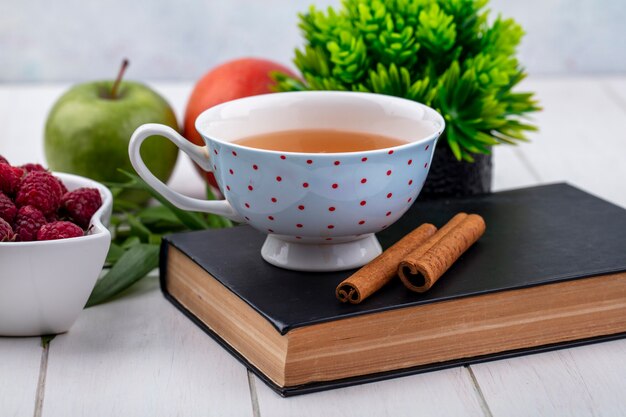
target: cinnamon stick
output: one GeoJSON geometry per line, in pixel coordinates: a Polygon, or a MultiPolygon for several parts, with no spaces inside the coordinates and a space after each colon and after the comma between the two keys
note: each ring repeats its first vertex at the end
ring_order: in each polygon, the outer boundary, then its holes
{"type": "Polygon", "coordinates": [[[485,223],[481,216],[474,214],[459,213],[454,217],[434,235],[403,258],[399,264],[397,271],[402,281],[407,288],[413,291],[422,293],[431,288],[435,283],[466,250],[480,238],[486,229],[485,223]]]}
{"type": "Polygon", "coordinates": [[[399,262],[414,249],[422,244],[430,237],[434,235],[438,228],[431,224],[423,224],[405,236],[373,260],[338,285],[336,289],[336,296],[339,301],[344,302],[349,302],[353,304],[358,304],[382,287],[396,275],[399,262]]]}

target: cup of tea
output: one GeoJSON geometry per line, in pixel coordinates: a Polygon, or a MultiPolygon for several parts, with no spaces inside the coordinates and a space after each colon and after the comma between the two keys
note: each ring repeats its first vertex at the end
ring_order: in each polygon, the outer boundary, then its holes
{"type": "Polygon", "coordinates": [[[444,120],[438,112],[420,103],[396,97],[367,93],[326,91],[309,91],[259,95],[223,103],[204,111],[194,125],[205,141],[205,146],[194,145],[169,127],[157,124],[142,125],[133,133],[129,147],[130,159],[138,174],[157,191],[179,208],[221,215],[235,221],[248,224],[267,236],[260,253],[266,261],[279,267],[304,271],[338,271],[363,266],[382,252],[375,234],[390,226],[408,210],[420,192],[429,170],[436,143],[445,126],[444,120]],[[164,136],[175,144],[204,170],[212,172],[226,200],[210,201],[191,198],[174,191],[159,180],[148,170],[140,155],[141,144],[147,138],[155,135],[164,136]]]}

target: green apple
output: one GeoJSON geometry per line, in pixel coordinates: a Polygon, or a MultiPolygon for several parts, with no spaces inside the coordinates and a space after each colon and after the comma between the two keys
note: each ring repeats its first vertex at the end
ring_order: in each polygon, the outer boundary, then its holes
{"type": "MultiPolygon", "coordinates": [[[[134,173],[128,155],[128,145],[130,137],[136,128],[145,123],[161,123],[178,130],[175,114],[165,99],[144,84],[128,81],[120,81],[121,73],[117,81],[99,81],[76,85],[60,97],[51,110],[46,123],[44,147],[48,165],[52,170],[77,174],[99,181],[118,182],[128,180],[117,169],[123,169],[134,173]]],[[[177,158],[178,148],[166,139],[158,137],[148,138],[141,151],[142,158],[154,174],[163,181],[167,180],[172,172],[177,158]]],[[[135,193],[124,197],[139,203],[147,201],[148,195],[144,193],[135,193]]]]}

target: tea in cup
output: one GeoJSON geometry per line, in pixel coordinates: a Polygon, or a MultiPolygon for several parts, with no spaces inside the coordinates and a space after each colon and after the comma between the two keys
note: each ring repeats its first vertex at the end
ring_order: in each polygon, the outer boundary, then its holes
{"type": "Polygon", "coordinates": [[[355,268],[364,265],[382,252],[374,233],[386,229],[402,216],[415,201],[427,176],[436,143],[445,126],[443,118],[434,110],[420,103],[396,97],[367,93],[324,91],[308,91],[267,94],[230,101],[205,110],[196,120],[196,128],[206,142],[205,146],[194,145],[168,126],[154,124],[142,125],[134,132],[129,145],[130,159],[138,174],[157,191],[179,208],[217,214],[248,225],[268,235],[260,253],[267,262],[287,269],[307,271],[335,271],[355,268]],[[165,136],[193,159],[204,170],[212,172],[226,200],[210,201],[187,197],[166,186],[148,170],[140,155],[141,142],[153,135],[165,136]]]}

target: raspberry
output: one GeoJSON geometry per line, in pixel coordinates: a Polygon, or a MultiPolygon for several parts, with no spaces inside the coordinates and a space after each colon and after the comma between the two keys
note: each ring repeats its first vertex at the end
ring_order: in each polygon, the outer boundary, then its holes
{"type": "Polygon", "coordinates": [[[61,217],[58,212],[54,212],[44,216],[47,222],[49,223],[54,222],[61,219],[61,217]]]}
{"type": "MultiPolygon", "coordinates": [[[[33,163],[28,163],[21,166],[25,173],[29,173],[34,171],[45,172],[50,172],[48,169],[43,166],[39,164],[33,163]]],[[[55,177],[60,185],[62,190],[61,195],[65,194],[68,190],[60,179],[55,177]]]]}
{"type": "Polygon", "coordinates": [[[13,167],[5,163],[0,163],[0,191],[10,196],[16,192],[20,186],[21,179],[24,173],[22,169],[17,167],[13,167]]]}
{"type": "Polygon", "coordinates": [[[0,218],[2,218],[9,223],[12,223],[14,219],[17,212],[17,208],[15,206],[13,202],[10,198],[0,191],[0,218]]]}
{"type": "Polygon", "coordinates": [[[12,228],[10,224],[4,220],[5,219],[0,218],[0,242],[12,241],[15,239],[15,235],[12,228]]]}
{"type": "Polygon", "coordinates": [[[34,163],[28,163],[23,165],[19,168],[22,168],[25,172],[30,173],[28,172],[36,171],[47,172],[47,169],[42,166],[42,165],[34,163]]]}
{"type": "Polygon", "coordinates": [[[62,194],[62,189],[57,179],[51,174],[47,172],[34,171],[27,174],[25,178],[23,179],[15,200],[19,207],[29,205],[31,205],[40,210],[45,215],[53,214],[59,207],[62,194]]]}
{"type": "Polygon", "coordinates": [[[99,191],[93,188],[80,188],[65,194],[62,198],[61,205],[65,212],[74,222],[85,229],[89,226],[90,219],[102,204],[102,200],[99,191]]]}
{"type": "Polygon", "coordinates": [[[24,206],[19,209],[14,225],[14,229],[16,236],[16,240],[21,241],[33,241],[37,239],[37,234],[40,229],[46,222],[44,215],[37,209],[31,206],[24,206]]]}
{"type": "Polygon", "coordinates": [[[83,236],[84,234],[82,229],[73,223],[66,221],[56,221],[56,222],[45,224],[39,230],[37,234],[37,240],[53,240],[71,238],[83,236]]]}
{"type": "Polygon", "coordinates": [[[6,158],[1,155],[0,156],[0,163],[4,163],[5,164],[10,165],[10,164],[6,158]]]}

